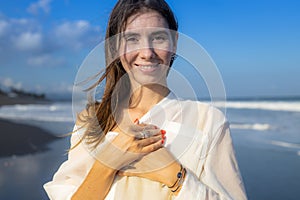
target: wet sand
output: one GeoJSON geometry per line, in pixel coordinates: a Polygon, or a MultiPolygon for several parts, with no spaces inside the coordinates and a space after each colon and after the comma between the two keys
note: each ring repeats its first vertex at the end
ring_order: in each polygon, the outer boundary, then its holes
{"type": "Polygon", "coordinates": [[[4,120],[0,120],[1,133],[0,148],[0,157],[6,157],[16,155],[23,155],[35,153],[44,151],[48,150],[47,145],[48,143],[58,139],[59,138],[55,136],[40,128],[29,125],[19,124],[4,120]]]}
{"type": "MultiPolygon", "coordinates": [[[[48,150],[47,145],[48,143],[58,139],[59,138],[40,128],[30,125],[20,124],[6,120],[0,118],[0,126],[1,130],[0,137],[1,135],[0,146],[0,157],[7,157],[15,155],[22,155],[31,154],[48,150]]],[[[32,98],[27,97],[21,98],[13,98],[0,94],[0,107],[5,105],[26,104],[37,104],[50,103],[46,100],[40,100],[32,98]]]]}

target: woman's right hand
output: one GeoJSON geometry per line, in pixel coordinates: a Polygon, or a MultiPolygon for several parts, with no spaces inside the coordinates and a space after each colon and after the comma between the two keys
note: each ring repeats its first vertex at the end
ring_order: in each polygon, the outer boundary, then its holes
{"type": "Polygon", "coordinates": [[[112,132],[116,132],[119,134],[110,142],[109,142],[102,147],[94,154],[97,160],[101,162],[108,167],[117,170],[128,166],[135,161],[136,161],[146,154],[150,153],[157,150],[163,146],[163,137],[160,129],[153,125],[145,124],[139,125],[134,124],[127,126],[128,128],[124,129],[117,128],[112,132]],[[147,136],[144,139],[143,136],[147,136]]]}

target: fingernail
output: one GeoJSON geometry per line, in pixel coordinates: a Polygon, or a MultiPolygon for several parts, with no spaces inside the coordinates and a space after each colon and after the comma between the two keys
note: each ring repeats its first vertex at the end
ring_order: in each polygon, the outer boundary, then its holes
{"type": "Polygon", "coordinates": [[[134,124],[139,124],[139,119],[137,117],[134,121],[134,124]]]}
{"type": "Polygon", "coordinates": [[[161,138],[166,139],[166,136],[164,135],[161,136],[163,137],[161,138]]]}
{"type": "Polygon", "coordinates": [[[166,131],[165,130],[161,130],[161,134],[166,134],[166,131]]]}
{"type": "Polygon", "coordinates": [[[164,144],[164,139],[160,142],[163,144],[164,144]]]}

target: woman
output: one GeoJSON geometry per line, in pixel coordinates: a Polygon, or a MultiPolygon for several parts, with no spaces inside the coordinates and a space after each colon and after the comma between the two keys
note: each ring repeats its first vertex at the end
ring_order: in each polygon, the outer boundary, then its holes
{"type": "Polygon", "coordinates": [[[71,148],[67,161],[62,164],[51,182],[44,185],[45,189],[50,198],[55,200],[62,199],[179,199],[246,199],[245,193],[233,150],[227,121],[221,112],[206,104],[194,101],[178,100],[168,88],[166,78],[175,57],[178,26],[172,11],[164,0],[120,0],[115,6],[110,16],[106,36],[106,71],[94,87],[106,79],[105,91],[100,103],[90,104],[79,116],[71,140],[71,148]]]}

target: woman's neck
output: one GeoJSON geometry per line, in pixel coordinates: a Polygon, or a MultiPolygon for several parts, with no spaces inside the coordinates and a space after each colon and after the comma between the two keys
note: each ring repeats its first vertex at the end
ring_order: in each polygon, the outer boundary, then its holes
{"type": "Polygon", "coordinates": [[[151,84],[153,85],[147,85],[141,86],[137,88],[133,88],[130,97],[128,109],[137,110],[143,113],[145,113],[169,94],[170,90],[165,86],[156,84],[151,84]]]}

